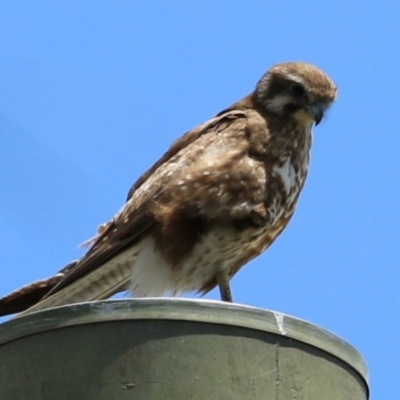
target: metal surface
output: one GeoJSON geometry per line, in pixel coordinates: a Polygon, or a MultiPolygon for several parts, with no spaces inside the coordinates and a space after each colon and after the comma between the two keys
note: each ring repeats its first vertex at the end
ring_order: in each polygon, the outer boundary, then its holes
{"type": "Polygon", "coordinates": [[[309,323],[280,313],[234,304],[200,300],[172,299],[148,299],[116,300],[78,304],[51,309],[17,318],[0,325],[0,399],[87,399],[91,400],[120,399],[162,400],[173,399],[198,400],[202,399],[241,400],[306,398],[310,400],[336,399],[363,400],[367,398],[367,368],[360,354],[345,341],[325,330],[309,323]]]}

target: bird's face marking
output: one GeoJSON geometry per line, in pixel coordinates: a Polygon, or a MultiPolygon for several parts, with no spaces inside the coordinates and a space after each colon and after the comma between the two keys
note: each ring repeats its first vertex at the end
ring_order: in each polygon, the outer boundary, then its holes
{"type": "Polygon", "coordinates": [[[274,65],[261,79],[257,85],[255,93],[256,99],[261,106],[265,108],[270,112],[284,116],[292,116],[301,126],[308,127],[314,123],[317,125],[322,119],[326,110],[336,98],[337,90],[330,78],[320,70],[312,65],[300,62],[292,62],[274,65]]]}

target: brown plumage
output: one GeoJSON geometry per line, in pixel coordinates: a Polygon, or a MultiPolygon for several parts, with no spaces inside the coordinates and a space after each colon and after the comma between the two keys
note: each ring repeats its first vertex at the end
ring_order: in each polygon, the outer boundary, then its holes
{"type": "Polygon", "coordinates": [[[295,62],[274,65],[259,81],[254,92],[221,112],[217,116],[179,138],[161,158],[137,180],[131,189],[126,203],[111,221],[101,226],[88,251],[82,258],[52,278],[29,285],[0,300],[0,315],[29,308],[29,312],[68,303],[106,298],[119,291],[129,290],[136,296],[158,296],[168,293],[173,295],[189,291],[207,292],[218,285],[223,300],[232,301],[228,281],[244,264],[264,251],[284,229],[293,214],[297,200],[307,175],[312,125],[320,122],[325,111],[336,98],[336,88],[330,79],[321,71],[310,64],[295,62]]]}

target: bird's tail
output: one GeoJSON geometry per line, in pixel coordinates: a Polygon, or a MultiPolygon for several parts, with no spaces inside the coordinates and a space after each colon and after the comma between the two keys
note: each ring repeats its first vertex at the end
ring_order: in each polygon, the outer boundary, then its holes
{"type": "Polygon", "coordinates": [[[0,299],[0,316],[4,316],[16,313],[20,316],[52,307],[60,306],[73,303],[106,299],[117,293],[128,289],[131,275],[131,268],[126,264],[116,265],[112,263],[106,264],[81,278],[62,289],[47,297],[46,296],[75,266],[77,261],[69,264],[53,276],[46,279],[36,281],[16,290],[0,299]]]}
{"type": "Polygon", "coordinates": [[[127,265],[116,265],[112,263],[104,265],[100,268],[95,270],[52,295],[43,299],[22,312],[19,316],[49,308],[80,302],[99,300],[105,299],[121,291],[127,290],[130,281],[131,273],[131,268],[127,265]]]}
{"type": "Polygon", "coordinates": [[[72,262],[62,269],[56,274],[46,279],[36,281],[24,286],[1,298],[0,299],[0,316],[3,316],[24,311],[37,303],[52,289],[57,285],[76,264],[76,261],[72,262]]]}

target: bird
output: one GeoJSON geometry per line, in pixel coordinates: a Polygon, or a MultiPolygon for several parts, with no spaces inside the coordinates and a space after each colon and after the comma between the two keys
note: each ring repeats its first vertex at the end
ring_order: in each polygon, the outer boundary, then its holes
{"type": "Polygon", "coordinates": [[[286,227],[293,214],[308,173],[313,127],[319,124],[337,96],[337,88],[327,74],[313,64],[297,61],[274,64],[264,73],[251,93],[177,139],[159,160],[140,176],[130,189],[125,204],[110,220],[99,226],[95,237],[87,241],[88,250],[81,258],[69,264],[51,277],[31,283],[0,299],[0,315],[15,313],[29,313],[73,303],[105,299],[121,291],[128,291],[135,297],[177,296],[193,291],[202,295],[219,286],[221,301],[233,302],[230,280],[245,264],[265,251],[286,227]]]}

